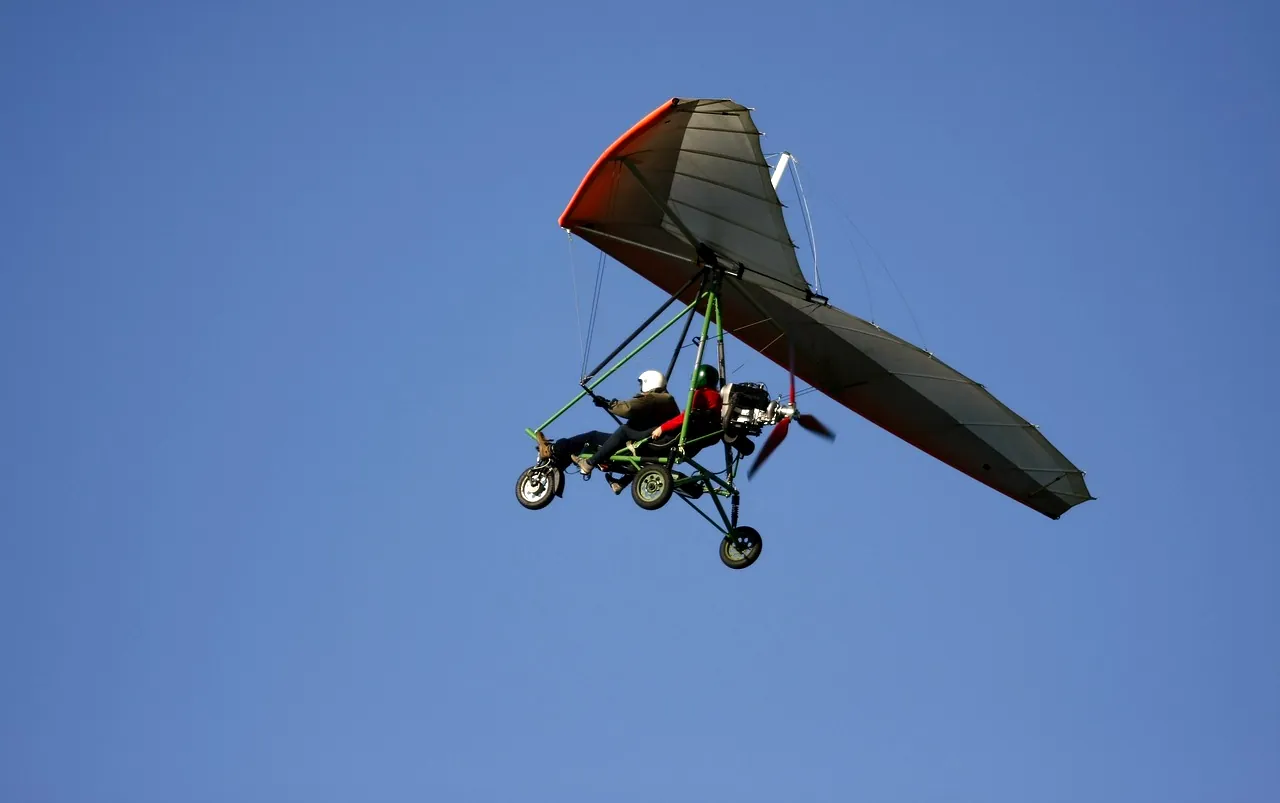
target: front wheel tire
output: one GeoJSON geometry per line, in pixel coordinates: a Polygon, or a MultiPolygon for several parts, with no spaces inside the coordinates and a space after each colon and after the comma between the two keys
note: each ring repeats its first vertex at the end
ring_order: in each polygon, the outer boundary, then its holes
{"type": "Polygon", "coordinates": [[[549,465],[534,466],[527,469],[521,474],[516,484],[516,497],[520,504],[528,510],[538,510],[544,508],[554,500],[556,488],[555,483],[555,468],[549,465]]]}

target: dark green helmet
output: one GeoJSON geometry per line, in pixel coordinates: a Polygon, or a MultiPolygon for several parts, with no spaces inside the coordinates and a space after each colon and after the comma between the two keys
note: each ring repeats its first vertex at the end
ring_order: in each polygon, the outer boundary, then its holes
{"type": "Polygon", "coordinates": [[[716,388],[719,382],[719,375],[716,368],[707,364],[702,364],[697,367],[694,374],[694,389],[709,388],[716,388]]]}

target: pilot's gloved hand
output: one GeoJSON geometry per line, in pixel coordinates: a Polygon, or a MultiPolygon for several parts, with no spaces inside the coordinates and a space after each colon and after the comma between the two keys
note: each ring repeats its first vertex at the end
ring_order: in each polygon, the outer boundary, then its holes
{"type": "Polygon", "coordinates": [[[592,398],[594,403],[597,407],[606,408],[612,407],[615,402],[612,400],[597,396],[592,398]]]}

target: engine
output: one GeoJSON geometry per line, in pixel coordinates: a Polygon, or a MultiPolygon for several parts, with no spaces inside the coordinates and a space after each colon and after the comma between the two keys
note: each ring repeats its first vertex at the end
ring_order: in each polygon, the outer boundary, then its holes
{"type": "Polygon", "coordinates": [[[722,389],[722,412],[726,440],[731,442],[740,435],[756,436],[760,434],[764,426],[775,424],[785,415],[790,407],[770,398],[767,388],[763,383],[738,382],[725,385],[722,389]]]}

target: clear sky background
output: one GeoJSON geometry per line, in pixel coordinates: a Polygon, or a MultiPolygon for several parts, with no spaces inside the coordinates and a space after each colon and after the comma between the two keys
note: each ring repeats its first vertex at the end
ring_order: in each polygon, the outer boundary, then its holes
{"type": "MultiPolygon", "coordinates": [[[[1280,795],[1280,670],[1275,417],[1280,245],[1280,4],[1265,2],[488,3],[71,3],[7,2],[0,23],[0,180],[1,640],[0,799],[17,803],[460,801],[1263,802],[1280,795]],[[814,215],[824,290],[835,304],[926,346],[1028,418],[1084,470],[1097,498],[1054,523],[937,462],[815,393],[806,406],[840,433],[832,446],[798,429],[744,494],[742,520],[764,534],[764,556],[743,573],[718,562],[716,533],[679,502],[653,514],[571,474],[565,498],[536,513],[516,504],[514,480],[536,455],[525,433],[574,395],[582,361],[568,243],[555,220],[597,154],[643,115],[673,95],[730,97],[755,108],[767,151],[794,151],[814,215]]],[[[593,357],[599,358],[665,297],[612,262],[606,265],[593,357]]],[[[730,366],[781,391],[786,375],[731,345],[730,366]]],[[[596,253],[579,241],[573,252],[581,303],[589,302],[596,253]]],[[[551,430],[555,436],[610,423],[587,406],[551,430]]],[[[630,394],[640,362],[604,390],[630,394]]]]}

